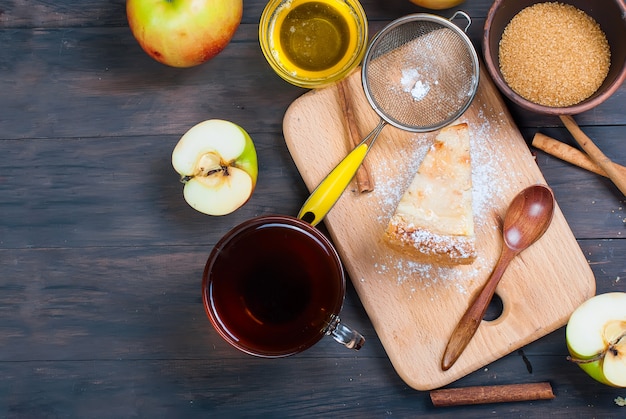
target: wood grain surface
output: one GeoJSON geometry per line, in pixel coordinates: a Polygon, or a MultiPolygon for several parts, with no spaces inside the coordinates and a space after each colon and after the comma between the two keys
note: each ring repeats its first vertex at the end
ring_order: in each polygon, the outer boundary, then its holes
{"type": "MultiPolygon", "coordinates": [[[[540,240],[512,261],[496,291],[503,302],[503,313],[495,320],[483,323],[461,357],[449,371],[441,371],[441,358],[452,331],[467,307],[472,296],[485,283],[497,261],[502,245],[501,223],[509,202],[519,192],[527,186],[545,181],[529,150],[506,109],[487,73],[482,71],[478,91],[471,106],[458,120],[469,124],[473,171],[475,224],[478,258],[473,264],[448,268],[420,263],[390,248],[382,239],[388,222],[437,131],[427,134],[409,133],[390,126],[385,128],[367,158],[377,180],[376,190],[364,196],[354,191],[345,192],[326,218],[326,224],[364,306],[396,370],[408,384],[419,390],[428,390],[445,385],[563,326],[575,308],[595,293],[595,279],[561,211],[557,208],[550,228],[540,240]]],[[[342,125],[341,107],[336,86],[307,93],[295,101],[286,112],[283,128],[286,142],[303,179],[311,191],[349,150],[342,125]]],[[[355,105],[355,116],[363,133],[375,126],[379,118],[369,105],[360,84],[360,73],[355,73],[350,79],[355,105]]]]}
{"type": "MultiPolygon", "coordinates": [[[[600,385],[568,361],[563,327],[445,386],[450,388],[550,381],[556,396],[554,400],[442,408],[434,408],[427,392],[414,390],[397,374],[354,286],[360,278],[351,278],[341,318],[366,336],[366,345],[358,352],[346,350],[328,338],[301,355],[279,360],[257,359],[235,351],[212,330],[201,304],[201,273],[212,246],[232,227],[258,214],[297,214],[309,191],[286,146],[282,126],[286,109],[307,91],[287,84],[265,62],[258,43],[258,20],[267,0],[245,0],[243,21],[230,45],[212,61],[192,69],[172,69],[156,63],[142,51],[127,27],[124,0],[89,0],[73,1],[9,0],[0,3],[0,237],[0,418],[148,418],[357,417],[391,418],[438,417],[621,417],[625,411],[613,401],[625,391],[600,385]],[[187,128],[207,118],[226,118],[245,127],[255,142],[259,156],[259,178],[256,191],[246,206],[227,217],[208,217],[194,211],[182,199],[182,187],[170,163],[171,150],[187,128]]],[[[610,181],[529,147],[595,277],[598,293],[626,290],[626,201],[610,181]]],[[[606,103],[574,119],[613,161],[625,166],[626,86],[622,86],[606,103]]],[[[527,145],[538,131],[571,145],[576,144],[557,118],[533,114],[505,102],[527,145]]],[[[373,33],[393,19],[409,13],[427,11],[406,0],[362,0],[373,33]]],[[[471,0],[460,6],[473,17],[469,34],[477,49],[490,0],[471,0]]],[[[435,12],[450,17],[453,9],[435,12]]]]}

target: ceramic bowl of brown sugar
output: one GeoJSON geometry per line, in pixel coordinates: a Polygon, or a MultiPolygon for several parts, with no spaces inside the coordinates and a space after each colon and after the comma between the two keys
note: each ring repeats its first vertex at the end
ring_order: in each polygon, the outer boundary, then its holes
{"type": "Polygon", "coordinates": [[[600,104],[613,94],[626,79],[626,6],[622,0],[607,0],[592,2],[585,0],[566,0],[543,2],[528,0],[495,0],[489,11],[485,24],[482,45],[487,69],[500,91],[513,102],[526,109],[543,114],[560,115],[574,115],[588,110],[600,104]]]}

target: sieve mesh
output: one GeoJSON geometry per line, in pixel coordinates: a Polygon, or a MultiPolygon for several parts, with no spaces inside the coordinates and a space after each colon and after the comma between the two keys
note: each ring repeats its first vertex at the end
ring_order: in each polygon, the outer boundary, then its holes
{"type": "Polygon", "coordinates": [[[386,122],[403,129],[416,132],[435,130],[448,124],[458,118],[467,108],[473,99],[478,83],[478,59],[470,41],[459,28],[443,18],[424,14],[416,14],[397,20],[379,33],[370,46],[362,67],[363,86],[367,97],[374,109],[386,122]]]}

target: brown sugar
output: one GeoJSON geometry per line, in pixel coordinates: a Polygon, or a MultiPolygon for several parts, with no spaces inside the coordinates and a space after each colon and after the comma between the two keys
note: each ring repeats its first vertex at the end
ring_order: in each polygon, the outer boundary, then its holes
{"type": "Polygon", "coordinates": [[[610,66],[610,49],[604,33],[596,21],[584,12],[573,6],[556,2],[536,3],[520,11],[510,22],[505,29],[499,45],[499,55],[500,69],[507,84],[518,94],[531,102],[550,107],[564,107],[577,104],[589,97],[599,88],[606,77],[610,66]]]}

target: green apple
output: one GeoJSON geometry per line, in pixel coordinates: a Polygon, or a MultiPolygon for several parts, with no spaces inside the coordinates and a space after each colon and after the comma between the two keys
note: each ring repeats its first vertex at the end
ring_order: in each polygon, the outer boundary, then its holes
{"type": "Polygon", "coordinates": [[[189,67],[198,65],[212,58],[224,49],[233,37],[241,21],[243,9],[243,0],[127,0],[126,9],[129,26],[135,38],[146,53],[159,62],[174,67],[189,67]]]}
{"type": "Polygon", "coordinates": [[[252,139],[244,129],[228,120],[211,119],[200,123],[194,126],[183,135],[172,152],[172,163],[175,170],[179,173],[184,184],[183,195],[189,205],[200,212],[211,215],[223,215],[231,213],[246,203],[255,189],[258,173],[257,155],[252,139]]]}
{"type": "Polygon", "coordinates": [[[576,363],[593,378],[602,383],[616,387],[626,387],[626,292],[612,292],[594,296],[583,303],[572,313],[566,328],[566,339],[570,355],[569,359],[576,363]]]}

